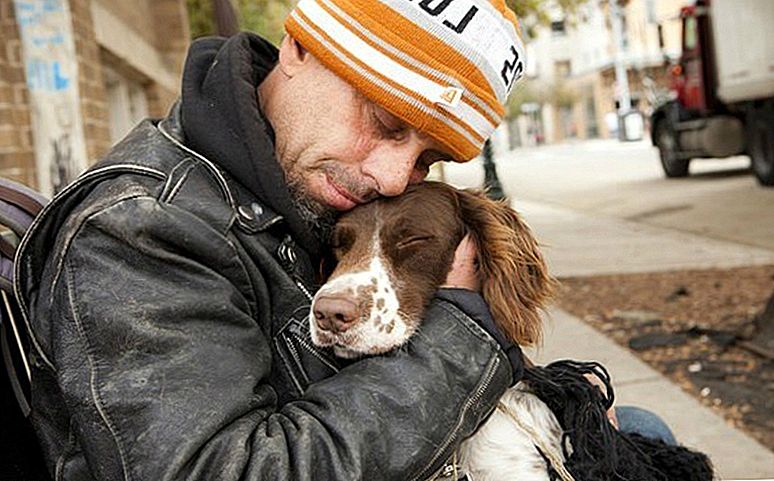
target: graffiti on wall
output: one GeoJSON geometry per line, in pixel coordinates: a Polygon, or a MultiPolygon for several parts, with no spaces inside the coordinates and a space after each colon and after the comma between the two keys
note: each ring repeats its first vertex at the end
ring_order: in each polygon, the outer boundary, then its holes
{"type": "Polygon", "coordinates": [[[14,0],[17,23],[20,29],[27,84],[29,90],[39,187],[44,193],[51,195],[61,190],[80,172],[86,167],[86,150],[79,102],[77,61],[72,31],[72,22],[67,0],[14,0]]]}

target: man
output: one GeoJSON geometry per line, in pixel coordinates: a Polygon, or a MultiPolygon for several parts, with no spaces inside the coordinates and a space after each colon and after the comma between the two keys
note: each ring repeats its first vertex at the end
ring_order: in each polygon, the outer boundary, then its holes
{"type": "MultiPolygon", "coordinates": [[[[229,39],[205,39],[192,44],[185,67],[181,100],[165,120],[144,122],[50,205],[21,247],[17,291],[32,332],[33,422],[50,472],[56,480],[424,480],[440,470],[461,440],[472,433],[507,387],[519,379],[522,367],[518,347],[495,341],[499,337],[472,289],[454,303],[440,296],[430,307],[420,335],[399,353],[344,365],[309,344],[306,321],[320,254],[335,214],[380,196],[400,195],[409,183],[422,181],[431,163],[443,159],[466,160],[476,155],[502,116],[507,95],[523,70],[523,50],[514,17],[501,0],[302,0],[287,21],[288,35],[278,50],[255,35],[241,34],[229,39]]],[[[471,247],[462,243],[448,285],[475,288],[476,282],[471,247]]]]}
{"type": "MultiPolygon", "coordinates": [[[[424,177],[431,163],[444,159],[466,160],[476,155],[502,116],[507,94],[524,66],[514,15],[500,1],[302,0],[287,21],[288,36],[278,50],[253,34],[194,42],[189,52],[183,78],[181,100],[161,122],[145,121],[52,203],[21,248],[18,292],[33,332],[33,421],[51,475],[58,480],[254,479],[259,480],[422,480],[441,469],[455,448],[493,408],[499,395],[521,375],[518,347],[496,344],[483,323],[464,314],[482,300],[471,290],[466,307],[438,298],[429,309],[422,334],[398,354],[344,365],[309,344],[306,320],[322,245],[335,214],[379,196],[394,196],[424,177]]],[[[464,261],[450,275],[450,285],[474,287],[474,267],[464,261]]]]}

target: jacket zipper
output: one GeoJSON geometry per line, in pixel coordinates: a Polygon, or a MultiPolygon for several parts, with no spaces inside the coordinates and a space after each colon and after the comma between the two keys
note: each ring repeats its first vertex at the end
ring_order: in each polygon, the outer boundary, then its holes
{"type": "Polygon", "coordinates": [[[336,372],[340,372],[340,369],[332,364],[330,360],[325,359],[322,355],[315,350],[311,344],[307,342],[304,338],[298,336],[296,338],[300,345],[305,348],[307,352],[311,354],[328,367],[336,372]]]}
{"type": "Polygon", "coordinates": [[[313,301],[313,297],[310,292],[302,282],[297,276],[293,276],[294,281],[301,291],[302,291],[309,301],[313,301]]]}
{"type": "MultiPolygon", "coordinates": [[[[301,359],[295,346],[291,342],[287,342],[286,344],[291,352],[291,354],[296,364],[299,368],[299,371],[303,374],[305,383],[309,385],[309,380],[302,368],[303,364],[302,365],[301,359]]],[[[302,395],[305,390],[299,385],[299,390],[302,395]]]]}
{"type": "Polygon", "coordinates": [[[490,385],[498,366],[500,362],[499,358],[495,356],[484,376],[483,381],[475,393],[466,402],[463,406],[459,419],[455,427],[430,461],[411,481],[422,481],[427,479],[431,479],[431,475],[426,474],[447,450],[457,437],[461,428],[467,412],[473,404],[479,401],[490,385]]]}

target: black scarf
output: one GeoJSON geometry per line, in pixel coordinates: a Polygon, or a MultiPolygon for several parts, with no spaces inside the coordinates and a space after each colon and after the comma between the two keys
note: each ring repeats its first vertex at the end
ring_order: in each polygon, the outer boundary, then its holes
{"type": "MultiPolygon", "coordinates": [[[[599,363],[584,363],[572,361],[558,361],[544,367],[531,367],[525,370],[524,379],[532,392],[542,400],[553,412],[564,431],[563,447],[566,461],[565,466],[577,481],[713,481],[712,465],[706,455],[678,446],[672,446],[663,442],[616,430],[608,420],[606,412],[613,403],[614,395],[608,374],[599,363]],[[607,397],[583,376],[587,373],[597,375],[607,385],[607,397]],[[569,456],[568,441],[573,450],[569,456]]],[[[550,470],[551,480],[558,479],[556,473],[550,470]]]]}
{"type": "Polygon", "coordinates": [[[231,177],[249,190],[272,210],[283,216],[296,241],[314,258],[320,253],[320,241],[312,234],[299,214],[287,186],[284,175],[274,152],[274,131],[259,108],[256,89],[278,61],[278,50],[271,44],[255,34],[241,33],[228,39],[211,37],[197,40],[191,45],[185,65],[182,87],[182,122],[186,144],[218,165],[231,177]]]}

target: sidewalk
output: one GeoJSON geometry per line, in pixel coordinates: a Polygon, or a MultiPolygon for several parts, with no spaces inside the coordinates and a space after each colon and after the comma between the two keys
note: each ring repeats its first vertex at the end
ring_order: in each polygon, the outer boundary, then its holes
{"type": "MultiPolygon", "coordinates": [[[[513,205],[526,219],[542,242],[553,273],[558,276],[570,276],[736,266],[774,263],[774,252],[622,220],[580,213],[567,209],[532,202],[516,201],[513,205]]],[[[555,309],[548,314],[545,344],[542,349],[528,353],[540,363],[562,358],[598,360],[608,368],[613,377],[618,403],[634,405],[652,410],[664,418],[680,442],[708,453],[722,479],[751,479],[774,478],[774,454],[746,434],[731,427],[720,417],[625,349],[568,313],[555,309]]]]}
{"type": "Polygon", "coordinates": [[[716,240],[685,232],[604,216],[588,214],[556,206],[529,201],[515,200],[512,205],[526,220],[543,246],[543,252],[547,255],[551,272],[558,277],[649,272],[702,268],[725,268],[745,266],[774,264],[774,251],[720,240],[716,240]]]}
{"type": "Polygon", "coordinates": [[[746,434],[731,427],[720,417],[628,351],[570,314],[560,310],[552,310],[548,317],[544,348],[526,353],[541,365],[554,360],[568,358],[599,361],[608,369],[612,377],[616,395],[616,403],[620,405],[633,405],[651,410],[663,418],[672,429],[680,443],[701,450],[709,455],[721,479],[751,479],[774,478],[774,454],[746,434]]]}

